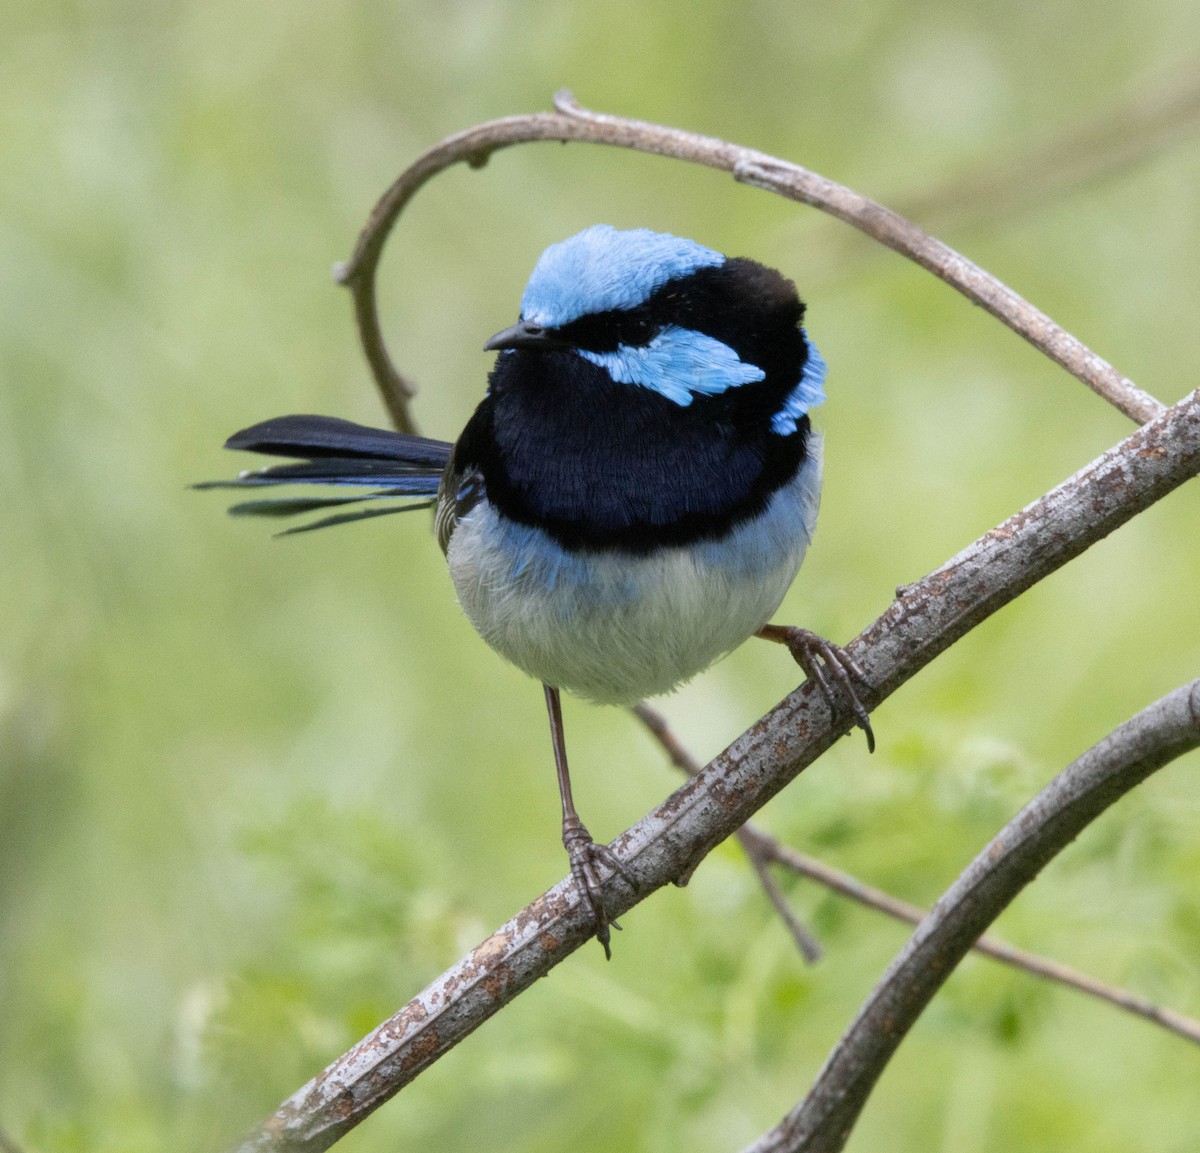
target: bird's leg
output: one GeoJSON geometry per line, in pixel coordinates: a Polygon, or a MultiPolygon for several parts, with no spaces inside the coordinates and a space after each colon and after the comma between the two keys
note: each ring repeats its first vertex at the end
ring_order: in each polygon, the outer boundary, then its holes
{"type": "Polygon", "coordinates": [[[809,630],[793,626],[766,624],[755,635],[761,638],[786,645],[808,679],[815,681],[831,707],[836,712],[840,704],[848,704],[853,713],[856,725],[865,732],[869,752],[874,752],[875,740],[867,710],[856,693],[851,677],[865,685],[869,684],[864,671],[841,647],[826,640],[809,630]]]}
{"type": "Polygon", "coordinates": [[[574,805],[567,761],[559,689],[544,684],[562,808],[562,839],[569,856],[571,872],[578,890],[591,907],[596,925],[595,934],[604,949],[607,958],[611,959],[609,926],[620,930],[620,925],[609,917],[604,905],[602,891],[597,869],[600,864],[608,866],[632,885],[632,879],[608,846],[596,843],[579,817],[574,805]]]}

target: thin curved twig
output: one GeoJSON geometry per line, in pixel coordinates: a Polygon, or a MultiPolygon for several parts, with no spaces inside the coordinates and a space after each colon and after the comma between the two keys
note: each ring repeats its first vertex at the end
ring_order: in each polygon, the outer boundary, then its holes
{"type": "MultiPolygon", "coordinates": [[[[737,837],[762,879],[766,867],[773,863],[848,899],[901,922],[917,926],[929,911],[900,899],[818,859],[786,845],[749,821],[738,830],[737,837]]],[[[1074,969],[1009,944],[992,936],[981,936],[972,946],[972,950],[1032,975],[1077,990],[1158,1025],[1195,1044],[1200,1045],[1200,1021],[1161,1006],[1126,989],[1105,983],[1074,969]]],[[[661,714],[643,701],[631,709],[666,751],[673,764],[692,777],[701,770],[701,765],[682,743],[661,714]]],[[[768,889],[768,895],[778,910],[778,902],[768,889]]],[[[787,900],[775,887],[779,900],[787,900]]]]}
{"type": "Polygon", "coordinates": [[[378,264],[388,236],[402,210],[419,188],[438,173],[460,162],[482,167],[493,152],[518,144],[538,141],[583,142],[613,146],[678,159],[728,172],[738,181],[820,209],[916,262],[992,314],[1130,418],[1141,423],[1162,413],[1164,406],[988,272],[889,209],[848,188],[800,166],[763,153],[713,138],[651,123],[594,112],[579,105],[568,91],[555,95],[555,112],[509,117],[487,122],[446,138],[411,164],[378,200],[349,260],[335,268],[335,278],[351,290],[362,343],[376,382],[393,422],[403,431],[416,431],[409,404],[415,387],[391,362],[382,333],[375,284],[378,264]]]}
{"type": "MultiPolygon", "coordinates": [[[[870,688],[863,703],[874,707],[984,619],[1200,471],[1200,394],[1197,390],[919,582],[904,589],[888,610],[846,648],[864,667],[870,688]]],[[[442,1055],[594,935],[594,917],[569,877],[538,898],[396,1014],[294,1095],[238,1148],[245,1152],[325,1150],[442,1055]]],[[[832,714],[824,696],[806,681],[745,733],[703,771],[611,844],[637,891],[619,875],[609,874],[602,883],[604,906],[617,918],[657,889],[686,874],[854,725],[852,717],[832,714]]]]}
{"type": "MultiPolygon", "coordinates": [[[[1075,989],[1160,1026],[1194,1044],[1200,1045],[1200,1020],[1161,1006],[1131,991],[1099,981],[1070,967],[1018,948],[987,934],[976,941],[973,950],[1032,975],[1075,989]]],[[[766,840],[759,846],[763,854],[791,872],[820,884],[830,890],[902,922],[917,926],[929,911],[901,900],[815,858],[792,849],[755,829],[756,834],[766,840]]]]}
{"type": "Polygon", "coordinates": [[[780,1124],[746,1149],[743,1153],[835,1153],[842,1149],[878,1077],[919,1015],[986,927],[1046,865],[1103,811],[1158,769],[1200,745],[1200,679],[1171,692],[1132,718],[1072,763],[1015,816],[970,865],[920,924],[904,950],[899,954],[825,1064],[807,1096],[780,1124]]]}

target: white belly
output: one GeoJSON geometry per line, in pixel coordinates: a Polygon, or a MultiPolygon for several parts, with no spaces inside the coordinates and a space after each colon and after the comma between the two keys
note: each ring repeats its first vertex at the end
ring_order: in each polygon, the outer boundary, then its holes
{"type": "Polygon", "coordinates": [[[795,479],[775,493],[761,517],[735,528],[725,540],[659,549],[649,554],[568,552],[539,529],[507,521],[483,500],[456,525],[446,554],[461,606],[485,641],[501,655],[538,680],[601,703],[626,704],[673,689],[739,645],[770,619],[797,573],[815,526],[821,483],[820,440],[813,435],[808,458],[795,479]]]}

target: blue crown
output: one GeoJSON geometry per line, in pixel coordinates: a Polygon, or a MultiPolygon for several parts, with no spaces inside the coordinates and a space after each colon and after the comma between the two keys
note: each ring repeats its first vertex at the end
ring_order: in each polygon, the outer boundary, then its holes
{"type": "Polygon", "coordinates": [[[554,329],[586,315],[605,311],[632,309],[647,300],[661,285],[705,267],[719,266],[725,262],[725,255],[693,241],[644,229],[618,230],[609,225],[596,225],[544,250],[534,269],[522,298],[522,318],[527,322],[554,329]]]}

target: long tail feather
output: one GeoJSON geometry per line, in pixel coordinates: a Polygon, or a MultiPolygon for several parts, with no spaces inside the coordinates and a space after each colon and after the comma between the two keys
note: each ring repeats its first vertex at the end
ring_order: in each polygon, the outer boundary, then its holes
{"type": "Polygon", "coordinates": [[[283,484],[306,484],[378,487],[382,485],[395,490],[392,495],[428,496],[431,479],[434,493],[442,471],[425,466],[413,466],[394,461],[382,461],[345,457],[330,457],[318,460],[245,471],[233,480],[203,482],[194,486],[201,489],[214,488],[239,488],[283,484]]]}
{"type": "Polygon", "coordinates": [[[391,514],[432,507],[435,502],[425,501],[420,503],[386,508],[374,508],[329,516],[307,524],[292,527],[274,535],[280,536],[292,535],[313,530],[391,514]]]}
{"type": "Polygon", "coordinates": [[[244,472],[234,479],[200,483],[194,488],[248,488],[285,484],[369,487],[376,491],[349,496],[299,497],[245,501],[229,508],[232,515],[286,517],[368,501],[393,500],[404,502],[335,514],[285,531],[280,536],[433,505],[442,474],[450,458],[452,446],[445,442],[362,426],[335,418],[298,414],[265,421],[238,432],[225,443],[228,448],[296,458],[294,462],[244,472]]]}
{"type": "Polygon", "coordinates": [[[313,415],[291,415],[268,420],[241,430],[226,441],[225,448],[298,458],[313,459],[327,456],[358,457],[382,461],[387,460],[444,468],[452,446],[446,442],[361,425],[337,418],[313,415]]]}
{"type": "MultiPolygon", "coordinates": [[[[227,511],[233,516],[256,516],[284,518],[327,509],[347,506],[392,496],[390,492],[383,491],[360,496],[320,498],[316,497],[280,498],[240,502],[231,506],[227,511]]],[[[399,511],[412,506],[403,506],[399,511]]]]}

